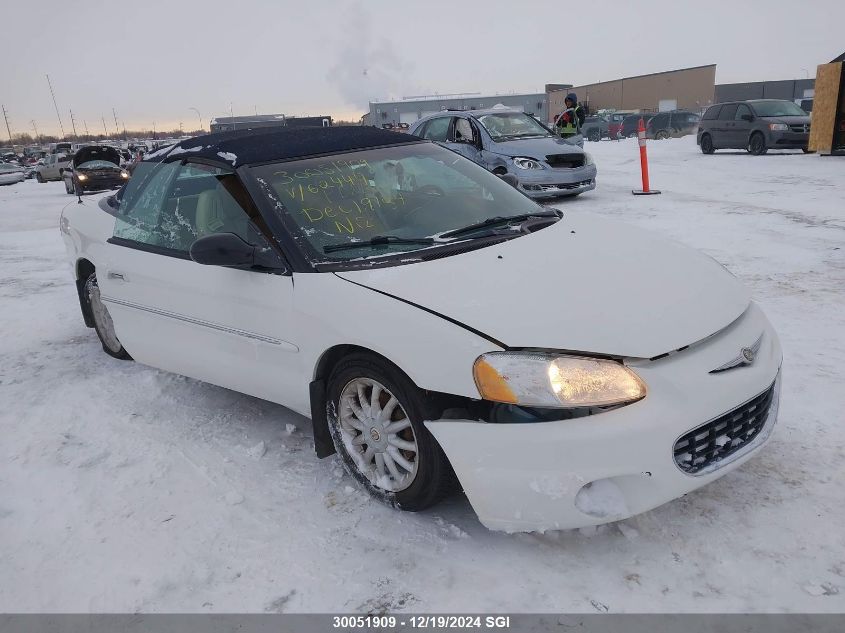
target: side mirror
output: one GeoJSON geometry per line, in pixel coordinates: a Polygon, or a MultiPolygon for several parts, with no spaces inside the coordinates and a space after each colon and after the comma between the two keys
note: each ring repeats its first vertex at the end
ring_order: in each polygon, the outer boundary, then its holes
{"type": "Polygon", "coordinates": [[[191,259],[198,264],[240,268],[251,268],[255,262],[255,246],[249,244],[240,237],[232,233],[215,233],[201,237],[192,243],[189,252],[191,259]]]}
{"type": "Polygon", "coordinates": [[[269,247],[256,246],[247,242],[234,233],[215,233],[198,238],[193,242],[189,250],[189,254],[192,260],[198,264],[246,269],[257,268],[267,270],[281,270],[285,268],[284,263],[278,255],[269,247]]]}
{"type": "Polygon", "coordinates": [[[741,115],[742,120],[749,122],[751,122],[754,120],[754,116],[750,114],[745,114],[741,115]]]}

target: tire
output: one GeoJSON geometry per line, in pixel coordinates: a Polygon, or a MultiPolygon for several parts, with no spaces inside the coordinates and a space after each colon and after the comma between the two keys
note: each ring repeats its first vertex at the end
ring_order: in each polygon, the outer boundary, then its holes
{"type": "Polygon", "coordinates": [[[599,142],[601,139],[601,131],[597,129],[593,129],[588,132],[587,139],[594,142],[599,142]]]}
{"type": "Polygon", "coordinates": [[[44,183],[46,182],[40,172],[36,172],[35,175],[35,177],[38,183],[44,183]]]}
{"type": "Polygon", "coordinates": [[[327,392],[327,418],[333,443],[348,473],[377,500],[402,510],[419,511],[435,505],[455,488],[455,477],[450,465],[439,445],[424,425],[424,403],[417,387],[395,366],[375,356],[366,354],[352,354],[337,364],[329,376],[327,392]],[[379,413],[370,418],[374,392],[379,413]],[[383,422],[380,418],[382,414],[387,416],[383,422]]]}
{"type": "Polygon", "coordinates": [[[713,154],[715,150],[713,146],[712,137],[708,134],[703,134],[700,141],[700,146],[702,153],[708,155],[713,154]]]}
{"type": "Polygon", "coordinates": [[[748,146],[748,152],[753,155],[764,155],[768,150],[764,136],[760,132],[756,132],[751,135],[748,146]]]}
{"type": "Polygon", "coordinates": [[[101,300],[96,277],[96,273],[92,273],[86,281],[84,288],[84,297],[94,323],[94,328],[106,354],[121,360],[132,360],[131,356],[126,351],[116,336],[112,320],[107,309],[101,300]]]}
{"type": "Polygon", "coordinates": [[[666,130],[660,130],[656,132],[654,136],[655,140],[665,140],[670,138],[670,133],[666,130]]]}

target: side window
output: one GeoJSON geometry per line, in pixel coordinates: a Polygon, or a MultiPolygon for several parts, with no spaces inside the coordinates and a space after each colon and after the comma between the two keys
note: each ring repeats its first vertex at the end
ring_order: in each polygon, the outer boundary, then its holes
{"type": "Polygon", "coordinates": [[[750,108],[745,104],[740,104],[737,108],[736,114],[735,116],[735,120],[742,120],[743,115],[751,115],[750,108]]]}
{"type": "Polygon", "coordinates": [[[723,106],[720,112],[719,116],[719,120],[734,120],[737,109],[737,104],[728,104],[723,106]]]}
{"type": "Polygon", "coordinates": [[[165,193],[179,166],[178,163],[140,163],[126,187],[124,194],[120,200],[114,231],[114,237],[155,246],[161,246],[156,229],[164,203],[165,193]]]}
{"type": "Polygon", "coordinates": [[[444,142],[448,140],[448,133],[451,117],[439,117],[429,121],[421,137],[430,140],[444,142]]]}
{"type": "Polygon", "coordinates": [[[710,107],[705,113],[703,117],[704,120],[710,120],[717,119],[720,111],[722,107],[721,105],[716,105],[710,107]]]}
{"type": "MultiPolygon", "coordinates": [[[[257,233],[238,198],[243,199],[243,188],[232,170],[192,163],[182,165],[177,162],[160,165],[142,184],[140,190],[127,201],[125,212],[117,217],[115,236],[157,247],[185,253],[197,238],[214,233],[233,233],[254,244],[257,233]]],[[[123,199],[131,195],[128,190],[123,199]]]]}

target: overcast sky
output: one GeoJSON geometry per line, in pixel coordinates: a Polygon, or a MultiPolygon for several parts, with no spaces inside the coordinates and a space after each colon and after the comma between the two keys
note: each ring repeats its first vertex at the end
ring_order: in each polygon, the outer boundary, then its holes
{"type": "Polygon", "coordinates": [[[231,102],[235,115],[258,113],[317,114],[358,120],[370,100],[436,93],[475,92],[485,93],[542,92],[546,83],[580,84],[715,62],[717,83],[814,77],[816,67],[845,51],[845,0],[709,0],[694,3],[681,0],[596,1],[452,0],[292,1],[288,0],[188,1],[42,0],[31,2],[2,0],[3,61],[0,65],[0,102],[7,108],[12,132],[32,131],[30,120],[35,120],[40,133],[58,133],[59,126],[45,76],[50,75],[66,133],[71,129],[69,110],[73,110],[79,133],[85,122],[92,133],[115,130],[113,107],[122,126],[140,128],[197,128],[197,107],[207,128],[209,118],[228,114],[231,102]]]}

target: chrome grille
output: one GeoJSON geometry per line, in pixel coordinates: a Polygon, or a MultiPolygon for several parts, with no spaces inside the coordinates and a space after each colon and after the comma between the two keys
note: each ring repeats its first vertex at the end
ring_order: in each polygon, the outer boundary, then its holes
{"type": "Polygon", "coordinates": [[[746,403],[727,413],[686,433],[674,445],[674,459],[679,468],[689,474],[695,474],[737,452],[750,444],[765,426],[775,393],[775,383],[767,390],[746,403]]]}

